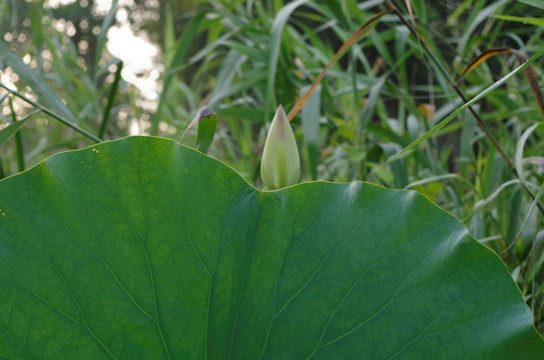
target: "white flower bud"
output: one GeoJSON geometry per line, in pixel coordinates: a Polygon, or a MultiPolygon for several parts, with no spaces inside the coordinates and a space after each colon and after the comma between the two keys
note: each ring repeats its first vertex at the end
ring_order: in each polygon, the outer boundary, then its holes
{"type": "Polygon", "coordinates": [[[274,117],[265,142],[261,164],[261,176],[264,184],[271,189],[277,189],[298,183],[300,175],[300,160],[295,137],[286,115],[281,105],[280,105],[274,117]]]}

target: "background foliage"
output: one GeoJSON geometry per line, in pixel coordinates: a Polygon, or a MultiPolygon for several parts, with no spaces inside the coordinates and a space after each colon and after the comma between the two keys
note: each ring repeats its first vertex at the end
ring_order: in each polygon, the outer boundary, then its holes
{"type": "MultiPolygon", "coordinates": [[[[62,5],[57,1],[32,1],[0,0],[0,83],[17,94],[1,90],[2,124],[27,119],[20,131],[3,144],[0,156],[0,177],[5,177],[28,168],[53,153],[86,146],[99,139],[114,139],[131,134],[150,134],[178,139],[203,104],[218,113],[218,129],[208,153],[230,165],[258,187],[259,151],[277,103],[290,110],[344,41],[376,13],[390,8],[384,1],[224,1],[159,1],[115,0],[111,2],[84,0],[62,5]],[[125,28],[151,45],[151,64],[133,63],[142,56],[128,56],[114,40],[115,31],[125,28]]],[[[544,47],[542,1],[422,1],[394,1],[405,21],[392,12],[384,15],[370,34],[355,44],[327,73],[318,90],[292,124],[300,144],[304,181],[314,179],[337,181],[365,180],[392,188],[416,189],[462,220],[478,240],[498,253],[506,263],[535,316],[535,324],[542,333],[544,329],[544,227],[540,210],[530,211],[534,197],[544,182],[544,148],[542,118],[537,97],[521,72],[509,76],[503,84],[474,105],[474,109],[516,169],[515,173],[471,112],[463,111],[432,137],[409,149],[407,156],[382,167],[386,160],[403,149],[464,104],[448,79],[455,80],[462,95],[473,98],[519,65],[515,55],[506,52],[489,58],[460,79],[461,74],[476,56],[491,48],[512,48],[532,56],[544,47]],[[423,41],[419,42],[407,27],[412,23],[423,41]]],[[[537,80],[542,80],[542,57],[532,63],[537,80]]],[[[193,128],[182,142],[194,146],[196,134],[193,128]]]]}

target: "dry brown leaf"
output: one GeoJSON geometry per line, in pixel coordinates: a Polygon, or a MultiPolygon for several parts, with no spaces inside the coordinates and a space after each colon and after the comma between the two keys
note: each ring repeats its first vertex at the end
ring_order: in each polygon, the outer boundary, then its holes
{"type": "MultiPolygon", "coordinates": [[[[508,53],[514,54],[520,65],[524,64],[528,60],[528,56],[521,51],[509,48],[493,48],[484,51],[474,59],[470,63],[460,76],[457,82],[459,82],[466,74],[474,69],[489,58],[499,54],[508,53]]],[[[523,70],[535,97],[539,108],[544,117],[544,99],[542,95],[536,74],[531,64],[523,70]]]]}

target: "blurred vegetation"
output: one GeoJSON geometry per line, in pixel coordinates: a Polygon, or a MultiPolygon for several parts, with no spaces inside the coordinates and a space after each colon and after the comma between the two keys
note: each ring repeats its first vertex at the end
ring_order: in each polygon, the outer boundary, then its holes
{"type": "MultiPolygon", "coordinates": [[[[535,316],[535,326],[544,333],[544,227],[541,196],[544,179],[543,113],[539,110],[543,72],[543,57],[532,58],[533,88],[523,72],[510,73],[521,63],[511,51],[502,51],[479,63],[461,79],[461,74],[477,56],[492,48],[514,49],[532,57],[544,48],[544,2],[499,0],[447,1],[314,1],[188,1],[128,0],[34,1],[0,0],[0,73],[1,127],[25,119],[24,126],[0,146],[0,177],[15,174],[59,151],[84,147],[100,139],[115,139],[132,134],[156,135],[178,139],[203,105],[217,112],[218,126],[209,153],[232,167],[259,187],[259,154],[268,125],[278,104],[290,110],[349,36],[380,11],[399,8],[384,15],[371,33],[354,44],[328,71],[317,90],[292,123],[302,157],[302,180],[352,181],[365,180],[391,188],[417,190],[463,221],[475,238],[503,258],[535,316]],[[502,84],[472,106],[473,112],[460,110],[464,97],[472,99],[507,75],[502,84]],[[123,29],[144,42],[134,42],[130,53],[112,38],[123,29]],[[457,110],[459,114],[426,140],[432,128],[457,110]],[[404,149],[402,158],[386,164],[387,160],[404,149]],[[414,26],[420,39],[409,29],[414,26]]],[[[192,128],[182,142],[194,147],[197,130],[192,128]]]]}

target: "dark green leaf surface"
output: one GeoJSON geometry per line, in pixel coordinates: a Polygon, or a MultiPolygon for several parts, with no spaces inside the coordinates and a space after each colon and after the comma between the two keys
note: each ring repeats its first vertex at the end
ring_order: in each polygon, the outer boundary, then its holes
{"type": "Polygon", "coordinates": [[[338,184],[314,182],[272,192],[255,190],[232,170],[212,159],[167,139],[132,137],[54,156],[30,170],[0,181],[0,358],[19,359],[379,359],[543,359],[544,342],[532,327],[531,315],[516,286],[498,257],[472,239],[460,222],[413,191],[391,191],[365,183],[338,184]]]}

